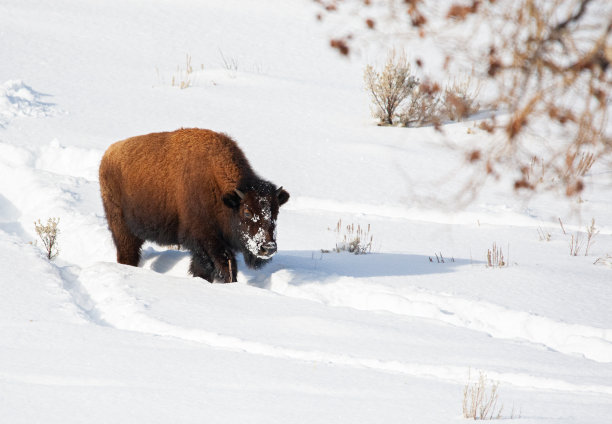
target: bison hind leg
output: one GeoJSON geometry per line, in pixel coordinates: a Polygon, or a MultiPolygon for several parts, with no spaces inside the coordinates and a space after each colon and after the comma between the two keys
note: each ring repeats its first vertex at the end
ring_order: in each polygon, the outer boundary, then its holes
{"type": "Polygon", "coordinates": [[[140,252],[144,241],[131,232],[119,214],[112,215],[107,213],[109,225],[117,252],[117,262],[123,264],[134,266],[138,266],[140,259],[140,252]]]}

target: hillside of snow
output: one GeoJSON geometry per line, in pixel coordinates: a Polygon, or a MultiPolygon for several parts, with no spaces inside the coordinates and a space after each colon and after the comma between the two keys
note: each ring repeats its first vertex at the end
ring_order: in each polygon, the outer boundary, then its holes
{"type": "Polygon", "coordinates": [[[372,50],[346,60],[329,48],[330,27],[316,21],[317,7],[308,0],[246,2],[236,0],[180,1],[4,0],[0,6],[0,413],[6,423],[178,423],[462,423],[463,388],[481,373],[498,384],[502,418],[523,423],[603,423],[612,415],[612,172],[597,162],[586,177],[588,186],[578,203],[553,192],[529,199],[513,196],[510,179],[487,183],[473,202],[461,208],[452,202],[469,176],[461,152],[448,144],[466,145],[487,137],[474,120],[444,125],[445,138],[433,129],[376,127],[363,86],[364,64],[383,59],[387,52],[372,50]],[[279,252],[265,268],[250,271],[239,257],[238,284],[212,284],[189,276],[189,252],[146,243],[139,268],[119,265],[101,203],[98,179],[99,162],[108,145],[129,136],[196,126],[226,133],[238,141],[257,173],[290,191],[291,200],[281,208],[278,225],[279,252]],[[343,236],[334,230],[338,222],[370,227],[373,251],[365,256],[333,251],[343,236]],[[47,261],[33,222],[59,217],[59,257],[47,261]],[[586,254],[586,243],[578,256],[570,256],[570,237],[584,234],[593,219],[598,230],[586,254]],[[495,244],[502,248],[507,267],[487,267],[487,251],[495,244]],[[189,59],[193,68],[188,89],[179,89],[189,59]]]}

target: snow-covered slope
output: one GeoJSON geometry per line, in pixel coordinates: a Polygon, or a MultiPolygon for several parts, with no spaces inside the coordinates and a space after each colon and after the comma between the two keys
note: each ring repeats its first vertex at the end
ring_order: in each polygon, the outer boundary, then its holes
{"type": "MultiPolygon", "coordinates": [[[[375,127],[369,115],[367,94],[362,91],[363,57],[341,58],[328,48],[327,27],[315,20],[315,7],[308,1],[67,1],[48,2],[11,0],[0,3],[0,409],[8,423],[209,422],[323,423],[338,422],[462,422],[463,386],[481,371],[500,385],[501,416],[526,422],[601,423],[612,414],[612,192],[608,171],[595,164],[588,176],[590,186],[579,205],[552,194],[528,201],[514,198],[502,181],[484,187],[479,197],[464,209],[425,200],[437,196],[449,200],[464,184],[463,157],[431,128],[409,129],[375,127]],[[130,136],[184,126],[209,128],[233,135],[261,175],[287,188],[293,197],[280,213],[278,231],[279,254],[263,270],[251,271],[239,260],[238,284],[210,284],[188,276],[189,253],[146,244],[140,268],[118,265],[102,209],[97,178],[99,160],[110,143],[130,136]],[[340,236],[333,230],[338,221],[372,226],[373,253],[359,256],[332,252],[340,236]],[[44,257],[32,222],[60,217],[59,257],[52,263],[44,257]],[[599,231],[586,256],[569,256],[569,239],[595,218],[599,231]],[[486,268],[486,253],[495,241],[503,250],[508,268],[486,268]],[[185,68],[186,53],[192,57],[192,86],[184,90],[171,86],[185,68]],[[223,61],[237,65],[227,70],[223,61]]],[[[469,122],[444,126],[453,143],[469,143],[484,136],[469,122]]]]}

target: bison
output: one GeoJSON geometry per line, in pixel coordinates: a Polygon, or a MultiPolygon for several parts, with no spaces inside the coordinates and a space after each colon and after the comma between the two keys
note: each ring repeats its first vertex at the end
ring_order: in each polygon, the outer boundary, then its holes
{"type": "Polygon", "coordinates": [[[290,199],[287,191],[259,177],[253,170],[239,146],[227,135],[204,129],[180,129],[173,132],[154,133],[130,138],[112,144],[105,153],[100,164],[99,177],[102,200],[108,223],[117,252],[117,262],[137,267],[139,262],[141,246],[147,240],[163,245],[179,244],[191,252],[190,274],[212,282],[217,279],[223,282],[235,282],[237,274],[235,252],[241,252],[247,265],[252,268],[259,268],[270,260],[277,250],[276,237],[276,223],[279,207],[290,199]]]}

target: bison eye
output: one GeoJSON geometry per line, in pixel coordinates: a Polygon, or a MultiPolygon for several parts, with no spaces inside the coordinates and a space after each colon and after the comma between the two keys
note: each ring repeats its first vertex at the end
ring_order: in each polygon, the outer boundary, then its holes
{"type": "Polygon", "coordinates": [[[247,210],[245,210],[244,213],[244,217],[247,218],[251,218],[252,216],[251,212],[247,210]]]}

